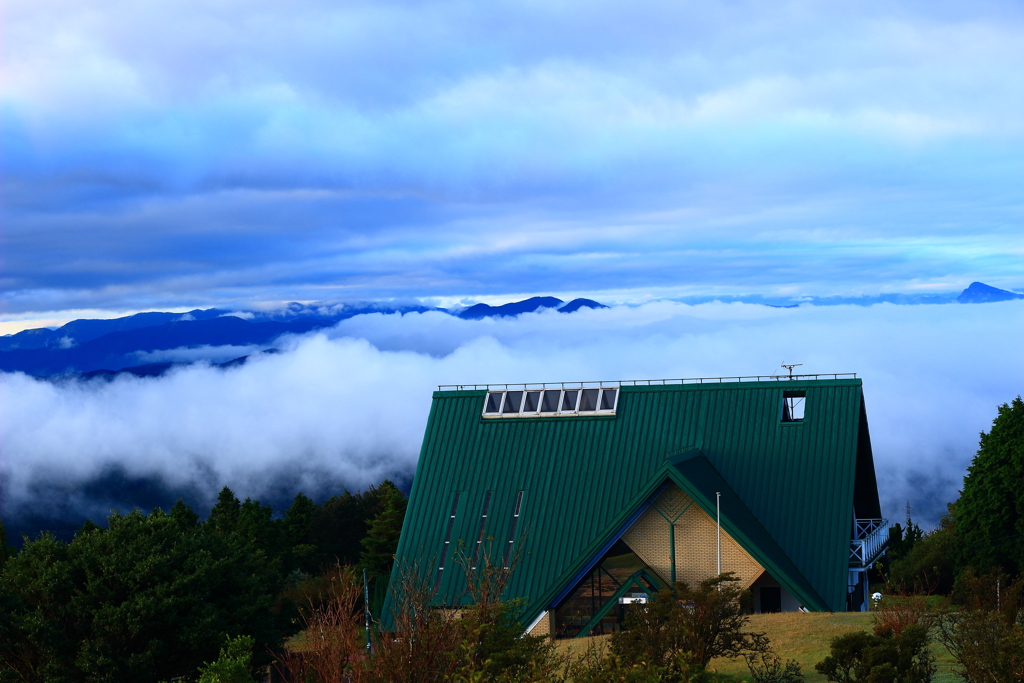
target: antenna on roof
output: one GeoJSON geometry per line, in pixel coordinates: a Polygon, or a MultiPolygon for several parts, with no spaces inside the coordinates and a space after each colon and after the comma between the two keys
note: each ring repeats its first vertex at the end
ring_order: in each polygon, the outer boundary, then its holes
{"type": "Polygon", "coordinates": [[[780,366],[787,369],[789,373],[789,377],[792,378],[793,374],[793,368],[803,365],[801,364],[786,364],[784,363],[780,366]]]}

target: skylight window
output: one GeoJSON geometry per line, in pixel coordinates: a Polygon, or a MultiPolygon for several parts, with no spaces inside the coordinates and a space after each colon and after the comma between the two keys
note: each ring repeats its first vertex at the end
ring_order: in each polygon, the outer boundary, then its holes
{"type": "Polygon", "coordinates": [[[609,387],[584,387],[565,389],[553,389],[488,391],[482,415],[487,418],[576,416],[587,415],[614,415],[617,405],[618,389],[609,387]]]}
{"type": "Polygon", "coordinates": [[[541,411],[543,413],[557,413],[559,407],[561,396],[561,390],[545,390],[543,393],[543,397],[541,411]]]}
{"type": "Polygon", "coordinates": [[[614,410],[617,393],[617,389],[602,389],[601,404],[600,410],[614,410]]]}
{"type": "Polygon", "coordinates": [[[572,412],[576,411],[578,398],[580,391],[565,391],[563,395],[563,399],[561,408],[562,412],[572,412]]]}
{"type": "Polygon", "coordinates": [[[587,412],[596,411],[598,407],[598,401],[600,389],[582,389],[579,409],[580,411],[587,412]]]}
{"type": "Polygon", "coordinates": [[[502,411],[503,414],[519,413],[521,408],[524,391],[510,391],[506,392],[504,405],[502,411]]]}
{"type": "Polygon", "coordinates": [[[503,396],[503,392],[490,392],[488,394],[484,412],[490,414],[496,414],[500,412],[501,405],[503,396]]]}
{"type": "Polygon", "coordinates": [[[526,392],[525,401],[522,412],[524,413],[536,413],[539,407],[541,392],[539,391],[531,391],[526,392]]]}

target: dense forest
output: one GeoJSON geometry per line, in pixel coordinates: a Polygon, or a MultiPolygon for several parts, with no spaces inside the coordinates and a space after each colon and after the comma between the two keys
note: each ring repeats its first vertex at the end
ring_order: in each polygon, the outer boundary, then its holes
{"type": "Polygon", "coordinates": [[[298,632],[300,609],[323,600],[323,576],[338,565],[366,568],[380,591],[391,568],[405,510],[405,496],[388,480],[356,495],[348,492],[317,504],[300,492],[281,518],[274,518],[272,509],[256,500],[241,501],[225,486],[206,520],[180,501],[168,511],[114,513],[103,527],[87,521],[68,544],[47,533],[26,542],[18,553],[8,546],[0,523],[0,681],[157,681],[192,678],[202,664],[216,659],[227,637],[250,636],[254,668],[266,665],[288,637],[298,632]]]}

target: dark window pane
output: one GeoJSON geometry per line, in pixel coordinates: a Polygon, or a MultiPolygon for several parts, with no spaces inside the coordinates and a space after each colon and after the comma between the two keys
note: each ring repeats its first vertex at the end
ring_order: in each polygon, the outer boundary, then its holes
{"type": "Polygon", "coordinates": [[[800,422],[804,420],[806,391],[784,391],[783,396],[783,407],[782,422],[800,422]]]}
{"type": "Polygon", "coordinates": [[[613,410],[615,407],[615,402],[617,390],[613,389],[604,389],[602,393],[600,410],[613,410]]]}
{"type": "Polygon", "coordinates": [[[561,393],[561,390],[545,390],[543,396],[542,407],[541,412],[557,412],[561,393]]]}
{"type": "Polygon", "coordinates": [[[578,397],[580,391],[565,391],[562,407],[562,411],[575,411],[578,397]]]}
{"type": "Polygon", "coordinates": [[[493,392],[488,394],[485,407],[485,413],[498,413],[500,409],[502,394],[501,392],[493,392]]]}
{"type": "Polygon", "coordinates": [[[513,413],[519,413],[524,392],[518,391],[510,391],[506,393],[505,405],[502,412],[506,414],[513,413]]]}
{"type": "Polygon", "coordinates": [[[579,410],[582,411],[593,411],[597,410],[599,389],[583,389],[579,410]]]}
{"type": "MultiPolygon", "coordinates": [[[[627,586],[626,595],[632,597],[649,597],[655,588],[638,576],[638,572],[655,573],[620,539],[612,547],[593,570],[586,576],[555,610],[556,637],[571,637],[577,635],[601,608],[609,603],[620,588],[627,586]]],[[[603,619],[592,630],[590,634],[613,633],[622,629],[629,607],[613,603],[603,619]]]]}
{"type": "Polygon", "coordinates": [[[531,413],[536,412],[538,408],[540,400],[541,392],[537,391],[533,391],[529,392],[526,392],[525,404],[523,410],[531,413]]]}

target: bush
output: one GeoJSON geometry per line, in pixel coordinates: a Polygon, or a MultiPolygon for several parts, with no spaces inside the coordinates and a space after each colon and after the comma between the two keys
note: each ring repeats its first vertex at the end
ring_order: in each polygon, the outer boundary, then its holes
{"type": "Polygon", "coordinates": [[[785,662],[772,650],[769,640],[762,634],[756,634],[753,639],[752,651],[743,654],[752,678],[757,683],[797,683],[804,680],[802,670],[798,662],[791,660],[785,662]]]}
{"type": "Polygon", "coordinates": [[[252,651],[255,641],[251,636],[241,636],[236,638],[229,638],[227,644],[220,652],[218,659],[201,667],[198,683],[253,683],[254,679],[250,670],[251,666],[252,651]]]}
{"type": "Polygon", "coordinates": [[[995,681],[1024,681],[1024,610],[1021,605],[1024,598],[1024,577],[1010,583],[1003,572],[995,571],[980,575],[968,569],[958,580],[954,594],[955,608],[944,611],[938,618],[938,639],[950,652],[962,668],[958,674],[969,683],[995,681]]]}
{"type": "Polygon", "coordinates": [[[814,666],[816,671],[836,683],[926,683],[932,680],[935,672],[934,657],[928,650],[930,641],[927,628],[917,624],[909,624],[898,634],[889,629],[880,629],[875,634],[862,631],[838,636],[831,641],[830,655],[814,666]]]}
{"type": "Polygon", "coordinates": [[[612,652],[629,664],[645,664],[665,668],[674,676],[681,677],[706,669],[709,662],[716,657],[735,657],[753,648],[755,634],[742,631],[747,622],[740,603],[741,590],[735,585],[739,582],[730,571],[702,582],[694,590],[683,582],[677,582],[675,591],[665,590],[656,594],[648,604],[634,607],[626,619],[624,630],[612,636],[612,652]]]}

